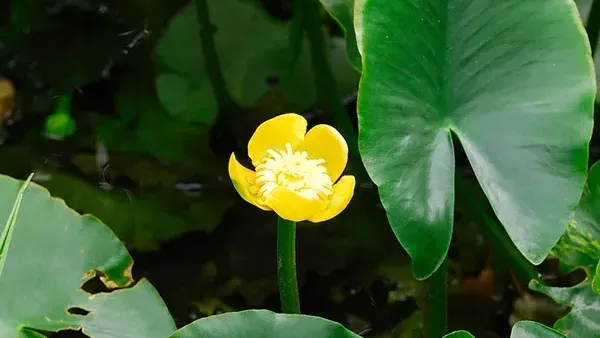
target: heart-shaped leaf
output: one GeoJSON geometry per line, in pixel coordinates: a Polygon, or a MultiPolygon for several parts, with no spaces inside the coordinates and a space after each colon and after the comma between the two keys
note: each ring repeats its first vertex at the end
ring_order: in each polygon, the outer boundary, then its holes
{"type": "Polygon", "coordinates": [[[302,338],[306,337],[317,338],[360,338],[356,335],[339,324],[322,318],[312,316],[291,314],[279,314],[264,310],[248,310],[239,312],[232,312],[199,319],[176,332],[169,338],[219,338],[223,337],[234,338],[259,337],[264,338],[277,338],[281,337],[292,338],[302,338]]]}
{"type": "Polygon", "coordinates": [[[452,234],[454,203],[454,154],[451,134],[455,135],[462,145],[477,177],[496,214],[517,247],[529,261],[537,265],[545,258],[564,230],[581,194],[587,165],[588,142],[591,136],[595,84],[589,46],[574,4],[566,0],[426,0],[406,1],[364,0],[355,23],[363,64],[358,103],[361,153],[368,172],[379,188],[380,197],[396,237],[413,259],[413,272],[418,279],[427,278],[437,269],[446,255],[452,234]]]}
{"type": "MultiPolygon", "coordinates": [[[[2,252],[3,269],[0,278],[0,336],[21,338],[46,337],[37,330],[54,331],[70,329],[81,330],[92,338],[164,338],[176,329],[173,321],[156,290],[144,279],[131,288],[125,288],[133,283],[131,272],[133,261],[121,243],[108,228],[92,216],[81,216],[66,206],[63,201],[51,197],[46,189],[31,183],[23,195],[18,216],[12,228],[12,234],[2,252]],[[96,276],[100,278],[109,289],[122,288],[111,292],[90,294],[83,290],[81,286],[96,276]]],[[[0,219],[9,219],[14,199],[21,185],[19,181],[0,175],[0,219]]]]}
{"type": "Polygon", "coordinates": [[[587,278],[579,284],[572,287],[550,287],[534,281],[530,282],[530,288],[548,295],[560,304],[566,305],[572,308],[571,312],[556,322],[554,328],[574,338],[595,337],[600,336],[600,297],[594,290],[594,284],[598,282],[598,274],[597,267],[600,260],[600,166],[597,161],[588,173],[587,189],[573,218],[567,230],[552,251],[551,256],[559,259],[563,272],[568,272],[578,268],[584,269],[587,274],[587,278]]]}

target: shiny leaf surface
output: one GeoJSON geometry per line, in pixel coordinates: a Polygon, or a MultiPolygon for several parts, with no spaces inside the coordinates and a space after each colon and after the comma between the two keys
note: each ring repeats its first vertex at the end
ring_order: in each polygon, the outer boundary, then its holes
{"type": "MultiPolygon", "coordinates": [[[[65,205],[63,201],[51,197],[47,191],[38,185],[31,183],[25,191],[9,244],[3,252],[5,259],[0,282],[0,337],[44,337],[35,330],[54,331],[69,329],[82,329],[84,333],[95,338],[116,338],[120,337],[163,338],[175,330],[175,325],[158,293],[145,279],[130,288],[124,288],[133,284],[131,273],[133,261],[121,243],[107,227],[91,216],[80,216],[65,205]],[[109,293],[89,294],[81,288],[83,284],[98,275],[108,289],[122,289],[109,293]]],[[[21,183],[6,176],[0,176],[0,219],[8,219],[21,183]]]]}
{"type": "Polygon", "coordinates": [[[530,321],[520,321],[514,325],[511,334],[511,338],[567,338],[564,335],[546,326],[536,322],[530,321]]]}
{"type": "Polygon", "coordinates": [[[552,287],[536,282],[531,282],[530,287],[535,290],[546,294],[560,304],[566,305],[572,308],[571,312],[556,322],[554,328],[573,338],[594,337],[600,335],[600,297],[594,291],[594,280],[597,284],[597,266],[600,259],[600,166],[597,162],[588,172],[587,190],[582,199],[567,230],[553,249],[552,256],[559,259],[564,272],[568,272],[577,268],[583,268],[588,276],[583,282],[572,287],[552,287]]]}
{"type": "MultiPolygon", "coordinates": [[[[567,337],[558,332],[539,323],[531,321],[520,321],[514,325],[512,329],[510,338],[565,338],[567,337]]],[[[466,331],[456,331],[446,335],[442,338],[475,338],[472,334],[466,331]]]]}
{"type": "Polygon", "coordinates": [[[494,210],[517,247],[529,261],[537,265],[545,258],[564,230],[581,194],[587,163],[588,144],[592,128],[592,114],[595,86],[589,46],[574,4],[566,0],[534,1],[429,0],[409,1],[365,0],[360,9],[361,20],[355,20],[363,67],[358,104],[361,154],[370,176],[378,186],[381,199],[396,237],[412,257],[415,277],[426,278],[435,271],[447,253],[452,233],[454,202],[454,156],[452,134],[458,139],[465,151],[476,175],[494,210]]]}
{"type": "Polygon", "coordinates": [[[219,338],[223,337],[238,338],[258,337],[263,338],[277,338],[281,337],[292,338],[302,338],[306,337],[317,338],[358,338],[360,337],[337,323],[317,317],[302,315],[279,314],[264,310],[250,310],[246,311],[235,312],[212,316],[197,320],[173,334],[169,338],[219,338]]]}
{"type": "Polygon", "coordinates": [[[444,336],[443,338],[475,338],[472,334],[466,331],[462,330],[458,331],[455,331],[444,336]]]}

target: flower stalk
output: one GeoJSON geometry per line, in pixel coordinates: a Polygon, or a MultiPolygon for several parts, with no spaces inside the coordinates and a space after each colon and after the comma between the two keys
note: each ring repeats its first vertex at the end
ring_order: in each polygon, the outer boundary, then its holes
{"type": "Polygon", "coordinates": [[[282,313],[296,314],[300,314],[300,306],[296,267],[296,223],[282,218],[278,216],[277,229],[277,262],[278,282],[282,313]]]}

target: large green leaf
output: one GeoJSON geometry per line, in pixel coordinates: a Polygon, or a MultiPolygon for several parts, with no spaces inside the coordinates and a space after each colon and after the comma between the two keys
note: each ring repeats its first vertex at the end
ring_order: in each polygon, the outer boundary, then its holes
{"type": "Polygon", "coordinates": [[[580,205],[566,231],[554,248],[551,255],[559,259],[564,272],[568,272],[577,268],[583,268],[587,274],[587,278],[579,284],[572,287],[550,287],[537,282],[530,282],[530,288],[545,293],[560,304],[566,305],[572,308],[571,312],[556,322],[554,328],[563,332],[573,338],[596,337],[600,335],[600,296],[594,292],[593,281],[597,279],[597,266],[600,259],[600,166],[597,162],[589,171],[587,185],[588,189],[581,200],[580,205]]]}
{"type": "Polygon", "coordinates": [[[536,322],[530,321],[520,321],[513,326],[511,333],[511,338],[567,338],[564,335],[542,324],[536,322]]]}
{"type": "Polygon", "coordinates": [[[227,313],[200,319],[174,333],[170,338],[219,338],[223,337],[234,338],[277,338],[281,337],[292,338],[302,338],[306,337],[317,338],[358,338],[360,337],[337,323],[322,318],[304,315],[278,314],[264,310],[248,310],[246,311],[227,313]]]}
{"type": "MultiPolygon", "coordinates": [[[[539,323],[531,321],[520,321],[513,326],[511,333],[511,338],[565,338],[567,337],[558,332],[539,323]]],[[[475,338],[473,335],[466,331],[456,331],[451,333],[444,336],[443,338],[475,338]]]]}
{"type": "MultiPolygon", "coordinates": [[[[19,213],[7,248],[2,252],[4,264],[0,282],[0,336],[25,338],[45,337],[34,330],[55,331],[69,329],[82,329],[89,337],[100,338],[136,337],[145,338],[163,338],[175,330],[175,325],[158,293],[145,279],[130,288],[125,288],[133,283],[131,272],[133,261],[121,243],[107,227],[93,217],[79,215],[65,205],[63,201],[51,197],[47,190],[35,184],[30,184],[24,194],[19,213]],[[88,294],[81,285],[98,275],[109,289],[124,288],[108,293],[88,294]]],[[[0,175],[0,219],[8,219],[14,199],[21,185],[19,181],[0,175]]]]}
{"type": "Polygon", "coordinates": [[[588,142],[591,136],[595,84],[589,46],[573,2],[565,0],[451,0],[426,0],[404,1],[366,0],[355,12],[360,14],[356,29],[363,60],[363,72],[359,93],[360,148],[366,168],[379,189],[381,199],[396,237],[413,259],[415,277],[426,278],[435,271],[446,255],[452,234],[454,199],[454,155],[451,134],[455,135],[462,145],[477,177],[495,212],[519,250],[535,265],[545,258],[564,230],[581,194],[587,165],[588,142]]]}

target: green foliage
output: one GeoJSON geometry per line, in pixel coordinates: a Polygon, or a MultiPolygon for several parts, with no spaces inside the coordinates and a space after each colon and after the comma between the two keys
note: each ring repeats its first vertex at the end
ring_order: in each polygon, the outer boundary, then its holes
{"type": "MultiPolygon", "coordinates": [[[[133,261],[119,240],[107,227],[92,216],[80,216],[59,200],[51,197],[46,189],[31,183],[24,193],[18,217],[14,223],[11,236],[1,252],[3,268],[0,278],[0,335],[4,337],[45,337],[37,330],[54,331],[80,328],[93,338],[136,337],[163,338],[175,330],[175,325],[159,295],[145,279],[132,286],[131,270],[133,261]],[[122,290],[91,295],[82,289],[83,284],[95,277],[99,277],[107,288],[122,290]]],[[[21,187],[21,183],[6,176],[0,176],[0,219],[10,219],[12,201],[21,187]]]]}
{"type": "MultiPolygon", "coordinates": [[[[283,93],[287,109],[296,111],[305,109],[314,103],[316,96],[308,51],[304,47],[298,55],[292,55],[288,45],[290,24],[279,21],[271,17],[256,3],[240,0],[210,2],[209,6],[211,22],[216,27],[214,39],[222,72],[231,95],[238,104],[245,107],[254,104],[270,90],[269,79],[275,79],[283,93]]],[[[162,104],[170,114],[188,122],[209,123],[213,121],[218,108],[205,67],[195,6],[191,3],[173,18],[156,46],[156,52],[159,74],[156,80],[157,92],[162,104]],[[181,53],[180,46],[186,46],[186,53],[181,53]]],[[[334,73],[343,92],[347,92],[356,87],[358,76],[348,62],[335,62],[334,73]]],[[[336,38],[328,39],[329,57],[338,61],[345,52],[343,40],[336,38]]]]}
{"type": "Polygon", "coordinates": [[[511,334],[511,338],[567,338],[564,335],[556,331],[541,324],[535,322],[527,321],[520,321],[514,325],[511,334]]]}
{"type": "MultiPolygon", "coordinates": [[[[201,27],[193,0],[14,0],[0,10],[0,77],[10,78],[17,89],[16,108],[0,129],[0,172],[18,177],[35,170],[36,180],[80,214],[91,213],[112,228],[114,235],[92,216],[78,216],[35,184],[27,190],[18,219],[8,217],[19,183],[0,176],[7,225],[0,246],[5,272],[0,273],[0,337],[43,337],[41,330],[81,329],[91,337],[121,337],[301,336],[358,337],[340,325],[318,317],[281,315],[261,310],[229,313],[201,319],[178,331],[153,287],[144,279],[132,287],[131,259],[115,235],[137,254],[136,276],[147,276],[157,287],[180,324],[194,317],[249,308],[278,309],[275,251],[275,218],[238,202],[227,179],[227,155],[244,147],[250,132],[269,116],[292,111],[303,113],[311,123],[335,124],[351,146],[349,173],[357,176],[357,191],[347,211],[323,225],[298,224],[298,274],[303,311],[333,318],[358,333],[365,329],[374,337],[420,337],[427,325],[426,287],[415,279],[430,276],[447,252],[453,234],[449,260],[450,327],[465,328],[477,335],[499,322],[494,310],[506,311],[515,300],[511,291],[492,298],[509,287],[508,274],[516,274],[516,285],[539,275],[532,263],[540,263],[563,231],[579,197],[587,160],[593,86],[588,48],[574,9],[566,0],[416,0],[319,0],[327,13],[313,0],[207,0],[210,25],[201,27]],[[463,146],[483,190],[455,188],[453,134],[463,146]],[[359,96],[359,121],[362,156],[381,196],[362,171],[357,155],[352,103],[340,105],[340,96],[356,91],[361,70],[364,75],[359,96]],[[81,286],[96,274],[103,279],[110,292],[89,295],[81,286]],[[213,35],[220,68],[206,63],[207,36],[213,35]],[[53,109],[57,96],[73,92],[73,106],[66,110],[53,109]],[[222,73],[227,88],[212,88],[207,69],[222,73]],[[215,99],[225,89],[239,107],[215,99]],[[68,314],[69,306],[92,311],[86,315],[68,314]],[[414,271],[397,238],[412,256],[414,271]],[[494,209],[486,213],[488,198],[494,209]]],[[[575,287],[550,287],[535,282],[532,286],[573,309],[554,328],[575,338],[598,336],[600,279],[599,200],[594,191],[587,192],[567,231],[552,250],[564,273],[583,267],[589,277],[575,287]]],[[[551,329],[530,321],[515,324],[511,337],[564,337],[551,329]]],[[[542,302],[524,292],[512,306],[511,321],[519,316],[521,298],[536,309],[542,302]]],[[[578,0],[582,17],[587,21],[593,0],[578,0]]],[[[598,168],[593,168],[588,184],[595,185],[598,168]]],[[[446,337],[474,337],[464,330],[446,337]]]]}
{"type": "MultiPolygon", "coordinates": [[[[73,208],[80,212],[92,214],[107,223],[120,239],[135,249],[146,251],[158,249],[162,242],[176,237],[188,231],[195,230],[210,232],[216,228],[225,212],[230,206],[230,195],[218,192],[209,196],[202,196],[193,198],[187,197],[180,191],[172,188],[153,193],[146,193],[139,197],[118,188],[111,190],[100,190],[95,186],[74,177],[62,174],[58,172],[48,170],[44,172],[51,177],[43,184],[56,195],[61,197],[73,208]]],[[[150,166],[144,170],[151,170],[150,166]]]]}
{"type": "Polygon", "coordinates": [[[502,224],[522,254],[535,265],[541,263],[564,230],[581,193],[587,164],[587,145],[591,136],[593,99],[595,88],[589,48],[573,4],[563,1],[472,1],[452,2],[432,0],[417,3],[376,0],[365,0],[360,10],[362,24],[356,29],[363,62],[358,108],[360,130],[359,141],[364,163],[372,179],[378,186],[381,199],[398,240],[412,257],[415,276],[421,279],[431,275],[446,257],[452,233],[454,205],[454,154],[451,133],[461,142],[477,178],[502,224]]]}
{"type": "Polygon", "coordinates": [[[584,281],[572,287],[552,287],[536,282],[530,283],[530,288],[544,293],[551,297],[560,304],[566,305],[572,308],[570,313],[555,323],[554,328],[573,338],[599,336],[600,332],[600,326],[591,323],[600,323],[600,298],[597,291],[598,276],[597,267],[600,260],[600,166],[597,162],[588,172],[587,190],[581,200],[578,208],[575,212],[567,230],[553,249],[552,256],[559,259],[564,273],[569,272],[577,268],[583,268],[588,276],[584,281]]]}
{"type": "Polygon", "coordinates": [[[462,330],[458,331],[455,331],[451,333],[444,336],[443,338],[475,338],[473,335],[466,331],[462,330]]]}
{"type": "Polygon", "coordinates": [[[222,314],[200,319],[174,333],[170,338],[194,338],[198,337],[211,338],[229,337],[234,338],[259,337],[264,338],[277,338],[281,337],[294,338],[312,337],[317,338],[359,338],[359,336],[346,329],[342,325],[322,318],[304,315],[278,314],[264,310],[249,310],[240,312],[222,314]]]}
{"type": "MultiPolygon", "coordinates": [[[[554,330],[536,322],[528,321],[521,321],[515,324],[511,332],[511,338],[565,338],[567,337],[558,332],[554,330]]],[[[466,331],[456,331],[451,333],[444,336],[444,338],[475,338],[473,335],[466,331]]]]}
{"type": "Polygon", "coordinates": [[[360,54],[357,47],[356,36],[354,32],[354,4],[355,0],[319,0],[327,10],[336,20],[343,30],[344,32],[348,57],[353,66],[359,71],[362,67],[360,54]]]}

